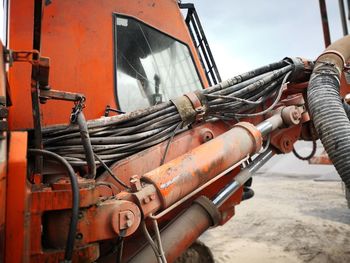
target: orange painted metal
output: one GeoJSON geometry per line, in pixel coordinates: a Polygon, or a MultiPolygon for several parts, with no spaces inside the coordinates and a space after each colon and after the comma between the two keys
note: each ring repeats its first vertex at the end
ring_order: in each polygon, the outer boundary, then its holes
{"type": "Polygon", "coordinates": [[[327,151],[323,151],[321,154],[317,155],[316,155],[309,160],[309,164],[326,165],[332,165],[332,162],[329,157],[327,153],[325,152],[327,151]]]}
{"type": "MultiPolygon", "coordinates": [[[[161,160],[163,158],[168,140],[155,146],[117,162],[111,166],[111,170],[125,183],[128,184],[132,175],[142,175],[160,166],[161,160]]],[[[231,127],[222,122],[217,122],[215,123],[208,123],[192,126],[194,127],[174,137],[169,147],[165,160],[167,162],[176,158],[181,155],[182,155],[204,143],[202,135],[203,132],[211,132],[215,138],[226,131],[231,127]]],[[[124,189],[113,180],[107,171],[96,180],[101,181],[106,181],[119,187],[119,189],[124,189]]]]}
{"type": "MultiPolygon", "coordinates": [[[[43,232],[43,236],[47,236],[48,234],[45,229],[43,230],[43,217],[57,211],[70,211],[72,202],[72,194],[70,190],[70,185],[65,181],[58,181],[53,187],[37,186],[33,188],[30,196],[31,204],[30,210],[27,212],[30,216],[30,227],[27,227],[31,230],[30,241],[30,254],[32,259],[44,254],[48,253],[45,247],[43,247],[42,236],[37,234],[43,232]]],[[[82,208],[91,206],[99,202],[99,197],[97,189],[94,187],[94,183],[91,180],[79,179],[80,187],[80,207],[82,208]]],[[[65,235],[64,239],[66,240],[67,236],[66,232],[68,225],[68,223],[66,223],[64,229],[60,234],[65,235]]],[[[63,249],[61,248],[54,253],[52,249],[50,250],[51,255],[58,254],[62,254],[63,249]]],[[[68,216],[68,221],[69,222],[70,216],[68,216]]],[[[46,247],[49,244],[45,244],[46,247]]]]}
{"type": "MultiPolygon", "coordinates": [[[[13,104],[9,112],[9,126],[11,130],[15,130],[22,129],[26,127],[32,127],[32,114],[30,94],[31,94],[31,65],[28,63],[19,63],[9,70],[9,79],[11,95],[11,99],[13,104]],[[18,120],[20,123],[16,124],[18,120]]],[[[10,16],[10,24],[9,31],[10,29],[9,46],[15,50],[33,50],[33,27],[34,1],[25,1],[17,0],[11,1],[10,16]]]]}
{"type": "Polygon", "coordinates": [[[7,184],[6,225],[5,262],[28,262],[29,258],[29,242],[30,218],[27,212],[29,203],[29,187],[27,183],[27,160],[26,156],[27,150],[27,132],[10,132],[7,184]]]}
{"type": "MultiPolygon", "coordinates": [[[[177,217],[175,221],[162,231],[162,245],[165,252],[165,256],[168,262],[174,262],[178,256],[182,254],[198,237],[212,225],[212,221],[207,211],[197,204],[194,204],[182,214],[178,217],[177,217]]],[[[150,246],[146,246],[133,258],[127,262],[134,263],[144,263],[146,258],[148,263],[156,263],[157,259],[155,256],[153,251],[150,246]]]]}
{"type": "MultiPolygon", "coordinates": [[[[72,262],[94,262],[98,259],[100,255],[99,250],[99,244],[95,243],[80,248],[79,250],[75,250],[73,255],[72,262]]],[[[52,263],[62,262],[63,257],[64,259],[64,254],[63,249],[61,252],[53,251],[47,251],[47,253],[42,254],[38,254],[32,255],[31,260],[31,262],[35,263],[39,262],[52,263]]]]}
{"type": "MultiPolygon", "coordinates": [[[[123,236],[128,236],[134,233],[140,224],[141,216],[139,208],[132,202],[120,200],[101,200],[98,204],[81,210],[80,213],[77,231],[77,236],[76,245],[79,249],[91,243],[116,238],[120,235],[123,236]]],[[[47,232],[46,241],[52,248],[61,248],[65,246],[68,231],[67,226],[69,223],[70,217],[70,213],[69,209],[64,211],[54,211],[47,214],[46,219],[47,232]]]]}
{"type": "MultiPolygon", "coordinates": [[[[46,211],[67,209],[71,209],[72,200],[71,202],[72,194],[69,189],[60,189],[56,191],[49,187],[41,187],[38,189],[32,190],[31,197],[31,212],[34,213],[41,211],[46,211]]],[[[91,187],[85,188],[80,188],[80,207],[86,207],[94,204],[98,201],[99,195],[98,197],[98,192],[91,183],[91,187]]]]}
{"type": "MultiPolygon", "coordinates": [[[[106,104],[115,107],[114,74],[114,26],[113,22],[114,14],[121,14],[135,18],[179,40],[189,46],[203,84],[207,87],[207,82],[196,51],[176,1],[137,1],[107,0],[97,6],[95,1],[89,0],[83,4],[73,1],[66,1],[54,2],[44,7],[44,12],[42,28],[41,55],[47,55],[51,57],[50,80],[50,86],[55,89],[72,92],[83,93],[87,98],[85,113],[88,119],[102,117],[106,104]],[[97,88],[100,96],[95,96],[97,88]],[[80,10],[78,16],[76,10],[80,10]]],[[[42,247],[42,241],[40,233],[47,234],[42,228],[44,214],[64,209],[70,209],[71,195],[68,184],[61,182],[52,187],[34,187],[31,195],[23,200],[31,200],[31,208],[22,212],[31,216],[30,225],[25,228],[31,231],[30,246],[20,250],[34,261],[43,261],[52,262],[62,258],[62,249],[49,252],[42,247]]],[[[10,111],[10,130],[27,129],[33,127],[30,95],[30,76],[31,68],[29,64],[16,64],[10,71],[9,77],[11,88],[13,106],[10,111]]],[[[10,39],[10,45],[12,49],[23,50],[31,50],[33,39],[33,17],[34,9],[33,2],[15,0],[11,1],[10,39]]],[[[41,106],[43,114],[43,125],[62,123],[67,123],[70,114],[71,104],[57,101],[50,101],[46,104],[41,106]]],[[[81,207],[90,204],[97,203],[96,194],[105,194],[100,190],[93,191],[84,188],[80,189],[81,207]]],[[[101,232],[97,228],[90,233],[91,237],[89,241],[107,238],[101,236],[101,232]]],[[[89,256],[90,248],[86,251],[88,260],[93,261],[95,253],[89,256]]],[[[91,215],[90,219],[92,223],[97,223],[91,215]]],[[[21,186],[27,185],[25,180],[21,186]]],[[[127,178],[132,175],[125,173],[127,178]]],[[[167,158],[172,158],[170,153],[167,158]]],[[[190,141],[188,136],[186,143],[190,141]]]]}
{"type": "MultiPolygon", "coordinates": [[[[98,181],[79,179],[81,216],[78,225],[77,240],[73,260],[95,261],[99,254],[99,241],[115,238],[124,230],[134,234],[133,238],[125,240],[126,254],[131,255],[143,245],[136,245],[135,241],[140,232],[134,233],[141,219],[138,205],[145,215],[167,207],[247,155],[255,153],[261,148],[262,140],[260,133],[250,124],[241,124],[233,128],[221,122],[195,125],[187,131],[175,137],[171,143],[165,165],[159,167],[168,141],[124,159],[112,166],[112,170],[128,185],[133,175],[138,175],[150,184],[138,193],[130,194],[106,174],[100,176],[98,181]],[[94,185],[105,182],[112,184],[111,188],[105,185],[94,185]],[[124,201],[112,199],[111,195],[116,195],[124,201]]],[[[171,36],[188,45],[203,83],[207,86],[207,80],[176,0],[104,0],[96,4],[95,0],[75,1],[65,1],[55,1],[44,7],[41,54],[51,58],[50,75],[50,85],[53,89],[83,94],[87,97],[85,113],[88,119],[98,118],[103,115],[106,105],[117,108],[115,97],[114,16],[120,14],[134,18],[171,36]]],[[[62,259],[70,215],[72,197],[69,182],[61,179],[49,187],[41,185],[28,187],[26,154],[27,140],[27,133],[12,133],[9,160],[6,225],[6,262],[56,262],[62,259]]],[[[9,72],[13,105],[10,111],[10,130],[28,129],[33,127],[30,95],[31,69],[30,64],[16,64],[9,72]]],[[[32,50],[34,1],[11,0],[10,48],[20,50],[32,50]]],[[[240,168],[236,168],[208,187],[161,218],[159,223],[162,228],[180,212],[190,207],[193,200],[201,194],[211,198],[239,172],[240,168]]],[[[48,101],[42,108],[44,126],[68,122],[72,104],[64,101],[48,101]]],[[[195,226],[182,232],[184,245],[171,251],[173,258],[180,253],[202,232],[209,227],[208,218],[200,211],[195,226]]],[[[220,224],[223,224],[234,215],[234,207],[241,202],[242,188],[220,207],[221,213],[220,224]]],[[[285,130],[273,137],[279,139],[288,135],[298,136],[299,128],[294,130],[285,130]]],[[[260,121],[263,117],[249,120],[253,123],[260,121]]],[[[294,88],[299,93],[305,86],[294,88]]],[[[0,196],[3,188],[0,181],[0,196]]]]}
{"type": "MultiPolygon", "coordinates": [[[[179,40],[189,46],[204,87],[208,85],[206,78],[182,15],[178,7],[177,1],[169,0],[165,1],[155,0],[140,1],[136,0],[105,0],[97,5],[95,0],[86,0],[82,3],[78,1],[53,1],[48,5],[44,7],[44,13],[42,23],[42,44],[41,55],[51,57],[50,86],[54,89],[79,93],[83,93],[87,98],[85,113],[87,120],[103,116],[106,105],[116,108],[115,96],[114,33],[114,27],[113,20],[114,14],[121,14],[135,18],[179,40]],[[100,96],[95,96],[97,91],[100,96]]],[[[10,127],[14,130],[32,128],[30,92],[30,75],[31,69],[29,65],[17,65],[10,69],[10,81],[13,103],[10,114],[10,127]]],[[[12,49],[32,50],[33,14],[33,1],[11,0],[10,43],[12,49]]],[[[71,109],[71,103],[59,101],[51,101],[43,106],[43,125],[63,123],[68,123],[71,109]]]]}
{"type": "MultiPolygon", "coordinates": [[[[175,137],[170,145],[166,160],[168,162],[175,159],[179,156],[184,154],[208,141],[205,135],[210,134],[214,139],[232,127],[224,122],[217,122],[215,123],[207,123],[195,126],[191,129],[180,134],[175,137]]],[[[146,173],[159,167],[161,159],[162,159],[167,141],[160,144],[120,161],[115,164],[112,168],[113,172],[119,176],[127,184],[131,177],[136,174],[141,175],[146,173]]],[[[189,207],[192,203],[192,201],[201,195],[211,198],[217,194],[218,189],[222,188],[233,179],[236,174],[241,170],[238,166],[237,168],[209,186],[199,193],[162,217],[159,221],[160,227],[167,225],[174,217],[189,207]]],[[[227,222],[234,214],[234,207],[241,202],[242,192],[242,188],[220,207],[221,215],[220,224],[227,222]]],[[[125,239],[125,250],[126,260],[136,253],[139,247],[146,242],[143,238],[142,232],[138,232],[133,235],[132,239],[125,239]]],[[[106,172],[99,180],[114,184],[122,189],[106,172]]],[[[124,191],[117,195],[122,199],[126,198],[124,191]]],[[[209,140],[213,138],[209,137],[209,140]]]]}
{"type": "Polygon", "coordinates": [[[301,123],[300,125],[292,126],[292,127],[279,130],[276,131],[271,134],[271,144],[275,147],[282,153],[288,153],[292,151],[294,143],[299,139],[302,127],[301,123]]]}
{"type": "MultiPolygon", "coordinates": [[[[0,262],[4,262],[5,242],[5,221],[6,215],[5,217],[6,209],[6,189],[7,183],[6,179],[7,175],[7,136],[6,132],[0,132],[0,191],[0,262]]],[[[3,56],[1,56],[0,59],[0,97],[4,102],[6,99],[6,77],[3,56]]],[[[0,51],[2,54],[4,50],[2,42],[0,40],[0,51]]],[[[5,107],[2,104],[0,107],[3,108],[5,107]]]]}
{"type": "MultiPolygon", "coordinates": [[[[166,163],[184,154],[227,131],[231,126],[226,123],[220,122],[214,123],[207,123],[193,126],[195,127],[178,135],[172,140],[166,158],[166,163]]],[[[111,166],[112,171],[125,183],[129,184],[130,178],[134,175],[143,175],[159,167],[162,157],[163,157],[167,141],[124,159],[111,166]]],[[[178,213],[191,204],[192,200],[201,195],[212,197],[217,193],[218,189],[222,188],[241,170],[237,167],[235,170],[229,173],[211,185],[207,187],[197,195],[186,202],[178,209],[174,209],[174,211],[164,216],[161,222],[166,222],[174,217],[178,213]]],[[[219,208],[223,211],[223,217],[222,224],[234,215],[234,206],[239,204],[241,200],[242,190],[241,189],[219,208]]],[[[98,178],[98,182],[101,181],[116,185],[119,189],[120,192],[123,188],[111,178],[107,172],[106,172],[98,178]]],[[[113,193],[118,194],[118,189],[113,188],[113,193]]],[[[119,194],[120,198],[124,199],[123,194],[119,194]]]]}
{"type": "MultiPolygon", "coordinates": [[[[232,127],[226,123],[220,122],[214,123],[207,123],[194,126],[193,128],[178,135],[172,140],[166,158],[166,162],[173,160],[212,139],[217,137],[232,127]]],[[[127,185],[130,179],[133,175],[143,175],[159,167],[162,158],[164,154],[165,149],[167,141],[139,153],[124,159],[118,162],[110,168],[115,172],[127,185]]],[[[198,194],[184,203],[183,205],[162,217],[161,224],[162,224],[167,222],[184,209],[189,206],[194,199],[200,195],[204,195],[210,198],[214,196],[218,190],[224,187],[241,169],[237,168],[206,188],[198,194]]],[[[234,206],[240,204],[242,193],[242,188],[239,191],[223,204],[220,208],[222,212],[222,219],[220,223],[222,224],[231,218],[234,214],[234,206]]],[[[102,181],[116,185],[121,191],[123,188],[111,178],[106,171],[103,175],[98,178],[98,181],[102,181]]],[[[125,192],[118,195],[121,199],[124,199],[125,192]]],[[[118,193],[117,189],[114,194],[118,193]]]]}
{"type": "MultiPolygon", "coordinates": [[[[310,133],[310,117],[308,113],[304,108],[305,103],[303,94],[299,92],[303,89],[305,93],[306,91],[304,84],[302,82],[301,89],[298,88],[299,93],[294,94],[286,97],[278,104],[282,105],[275,110],[281,111],[283,119],[285,125],[290,126],[289,128],[283,127],[271,133],[271,144],[282,153],[288,153],[292,151],[294,143],[299,139],[303,128],[305,133],[310,133]],[[295,112],[294,105],[298,105],[299,107],[295,112]]],[[[290,89],[295,90],[296,85],[292,85],[290,89]]]]}
{"type": "Polygon", "coordinates": [[[256,153],[261,148],[262,140],[260,132],[251,123],[240,123],[227,132],[179,157],[161,166],[150,172],[143,175],[142,179],[147,182],[154,184],[157,188],[161,197],[162,203],[162,209],[166,208],[215,176],[249,155],[256,153]]]}

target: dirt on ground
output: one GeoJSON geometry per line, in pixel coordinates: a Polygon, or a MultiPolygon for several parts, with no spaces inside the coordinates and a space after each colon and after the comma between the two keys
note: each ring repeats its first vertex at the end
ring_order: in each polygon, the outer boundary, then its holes
{"type": "Polygon", "coordinates": [[[285,157],[277,157],[271,161],[269,167],[255,176],[253,180],[253,188],[256,194],[252,199],[245,201],[236,207],[236,216],[223,226],[210,230],[199,239],[211,248],[216,262],[222,263],[226,262],[261,263],[267,262],[272,263],[295,263],[300,262],[323,263],[343,263],[350,262],[350,211],[347,206],[342,183],[338,180],[338,176],[333,168],[329,166],[315,166],[311,167],[289,155],[285,157]]]}

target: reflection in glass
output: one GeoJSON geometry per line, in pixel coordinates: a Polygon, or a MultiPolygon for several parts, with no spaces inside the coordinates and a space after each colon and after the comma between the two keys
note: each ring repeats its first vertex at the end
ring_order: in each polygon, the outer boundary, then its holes
{"type": "Polygon", "coordinates": [[[189,51],[187,46],[164,34],[131,18],[117,17],[116,21],[117,65],[117,91],[119,106],[122,110],[128,112],[160,103],[179,96],[185,93],[203,88],[202,86],[189,51]]]}

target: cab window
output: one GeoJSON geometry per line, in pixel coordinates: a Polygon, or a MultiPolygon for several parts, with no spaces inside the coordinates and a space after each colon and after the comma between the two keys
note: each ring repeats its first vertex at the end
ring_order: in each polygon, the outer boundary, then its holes
{"type": "Polygon", "coordinates": [[[116,16],[116,71],[117,97],[119,108],[123,111],[128,112],[164,102],[188,92],[203,88],[195,66],[190,52],[188,46],[161,32],[134,19],[122,16],[116,16]]]}

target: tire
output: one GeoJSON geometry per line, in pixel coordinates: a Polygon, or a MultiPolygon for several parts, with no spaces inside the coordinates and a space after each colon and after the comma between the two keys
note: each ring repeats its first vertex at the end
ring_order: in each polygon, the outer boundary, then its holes
{"type": "Polygon", "coordinates": [[[177,263],[213,263],[215,262],[213,256],[213,255],[209,248],[203,243],[197,240],[174,262],[177,263]]]}

